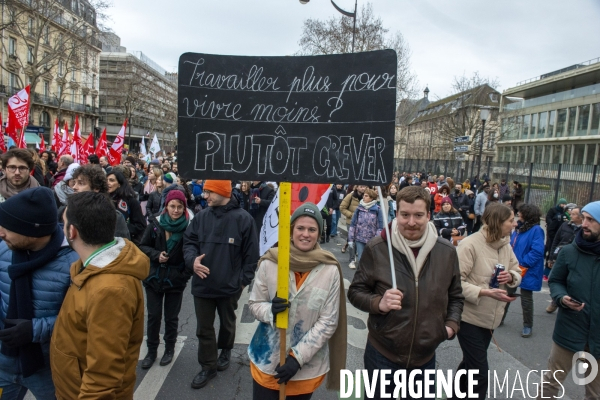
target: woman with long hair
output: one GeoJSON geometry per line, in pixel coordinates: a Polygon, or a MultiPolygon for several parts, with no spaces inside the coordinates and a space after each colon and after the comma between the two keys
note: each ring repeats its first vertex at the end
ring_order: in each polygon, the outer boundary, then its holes
{"type": "MultiPolygon", "coordinates": [[[[483,227],[477,232],[462,240],[458,245],[457,250],[460,266],[463,293],[465,299],[460,329],[457,335],[463,354],[463,358],[457,370],[478,370],[474,377],[477,382],[474,391],[480,399],[485,399],[488,385],[488,366],[487,351],[494,330],[500,325],[506,304],[516,298],[508,296],[507,288],[517,288],[521,281],[521,272],[518,261],[510,245],[510,236],[515,224],[513,210],[501,204],[490,204],[485,210],[482,217],[483,227]]],[[[466,377],[460,380],[460,391],[466,391],[468,385],[466,377]]]]}
{"type": "MultiPolygon", "coordinates": [[[[545,236],[544,232],[540,225],[541,213],[540,209],[536,206],[531,204],[522,204],[519,208],[517,215],[517,227],[511,236],[511,245],[518,260],[522,273],[522,279],[520,285],[521,302],[523,318],[523,328],[521,336],[527,338],[532,335],[532,331],[534,311],[533,291],[537,292],[541,290],[544,270],[545,236]]],[[[509,294],[516,293],[516,288],[509,290],[509,294]]],[[[508,305],[507,305],[504,316],[505,318],[508,311],[508,305]]]]}
{"type": "Polygon", "coordinates": [[[31,171],[31,176],[36,179],[40,186],[48,186],[48,183],[46,179],[46,175],[48,172],[45,162],[39,157],[38,152],[34,149],[28,149],[34,161],[34,168],[32,172],[31,171]]]}
{"type": "Polygon", "coordinates": [[[157,168],[153,168],[153,173],[155,176],[154,191],[149,194],[148,200],[146,204],[146,214],[147,218],[157,215],[160,210],[160,206],[162,195],[162,190],[164,189],[164,185],[163,174],[162,169],[155,167],[157,168]]]}
{"type": "Polygon", "coordinates": [[[304,203],[295,210],[291,218],[291,239],[289,269],[289,280],[294,283],[289,286],[288,303],[277,295],[278,248],[271,248],[259,261],[248,305],[251,313],[260,322],[248,348],[251,374],[253,378],[253,400],[278,400],[279,384],[285,384],[287,399],[307,400],[328,376],[327,389],[339,390],[340,370],[345,368],[347,343],[346,301],[341,266],[333,254],[321,248],[318,242],[323,226],[320,210],[313,203],[304,203]],[[283,365],[278,365],[280,342],[279,331],[274,324],[277,314],[289,307],[288,325],[293,332],[290,350],[283,365]]]}
{"type": "Polygon", "coordinates": [[[149,168],[146,181],[144,182],[142,195],[140,197],[140,202],[144,216],[146,213],[146,207],[150,194],[155,191],[155,185],[157,176],[162,176],[162,170],[157,167],[152,167],[154,168],[149,168]]]}
{"type": "Polygon", "coordinates": [[[249,212],[250,199],[251,183],[250,181],[242,181],[240,186],[240,190],[243,200],[243,209],[249,212]]]}
{"type": "Polygon", "coordinates": [[[442,208],[440,212],[435,215],[433,221],[439,236],[443,237],[451,241],[453,237],[463,236],[465,233],[465,224],[460,213],[454,208],[452,201],[450,197],[446,197],[442,199],[442,208]]]}
{"type": "Polygon", "coordinates": [[[488,195],[488,199],[485,205],[485,207],[486,207],[493,203],[500,203],[499,191],[500,190],[493,187],[491,187],[489,192],[488,195]]]}
{"type": "MultiPolygon", "coordinates": [[[[384,227],[382,213],[384,212],[377,203],[378,195],[375,190],[366,188],[364,192],[363,197],[353,215],[348,231],[348,242],[350,247],[355,246],[356,254],[356,258],[359,262],[366,243],[374,237],[379,235],[384,227]]],[[[356,268],[354,259],[348,267],[352,269],[356,268]]]]}
{"type": "Polygon", "coordinates": [[[194,215],[186,209],[185,195],[179,190],[172,190],[167,196],[165,210],[158,216],[151,217],[141,240],[139,247],[150,259],[150,271],[148,276],[143,282],[146,291],[147,321],[147,340],[148,352],[141,365],[144,370],[152,366],[157,356],[157,350],[160,343],[160,328],[164,307],[165,331],[164,336],[165,350],[159,365],[164,366],[172,362],[177,339],[178,317],[182,304],[183,292],[192,273],[185,265],[183,253],[183,235],[194,215]]]}
{"type": "Polygon", "coordinates": [[[131,238],[134,243],[138,245],[146,226],[146,219],[143,214],[138,199],[138,194],[132,189],[124,175],[120,171],[113,168],[107,175],[108,192],[117,210],[121,212],[127,223],[131,238]]]}

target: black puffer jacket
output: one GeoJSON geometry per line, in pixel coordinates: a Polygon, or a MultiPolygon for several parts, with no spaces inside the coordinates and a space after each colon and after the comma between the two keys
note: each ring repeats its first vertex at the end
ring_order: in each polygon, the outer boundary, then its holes
{"type": "Polygon", "coordinates": [[[154,191],[149,194],[148,193],[148,197],[146,205],[146,215],[148,219],[149,219],[154,216],[160,211],[161,197],[161,193],[157,192],[158,191],[154,191]]]}
{"type": "MultiPolygon", "coordinates": [[[[192,274],[192,270],[185,268],[185,264],[183,254],[183,237],[177,244],[174,249],[170,252],[168,261],[164,264],[159,263],[159,257],[162,252],[167,250],[167,241],[165,231],[160,225],[157,216],[150,219],[140,243],[139,248],[143,252],[150,258],[150,269],[149,276],[143,282],[144,286],[149,288],[157,292],[179,291],[183,291],[192,274]]],[[[193,220],[193,213],[188,217],[193,220]]]]}
{"type": "Polygon", "coordinates": [[[553,241],[548,255],[548,259],[552,261],[556,261],[558,254],[564,246],[572,243],[575,238],[577,232],[581,227],[574,224],[570,221],[569,221],[561,223],[562,224],[556,233],[553,241]]]}
{"type": "Polygon", "coordinates": [[[257,231],[252,216],[241,208],[237,199],[233,195],[229,203],[224,206],[216,207],[209,207],[199,212],[190,224],[184,235],[184,244],[183,248],[186,267],[192,272],[195,258],[204,254],[202,264],[210,269],[210,273],[204,280],[194,273],[192,280],[192,295],[203,298],[211,298],[230,297],[235,295],[253,280],[259,257],[259,245],[257,231]]]}
{"type": "Polygon", "coordinates": [[[441,236],[447,239],[451,239],[452,230],[453,228],[457,229],[460,236],[464,235],[465,229],[466,227],[460,213],[450,211],[449,213],[445,213],[442,211],[435,215],[433,221],[439,236],[441,236]]]}

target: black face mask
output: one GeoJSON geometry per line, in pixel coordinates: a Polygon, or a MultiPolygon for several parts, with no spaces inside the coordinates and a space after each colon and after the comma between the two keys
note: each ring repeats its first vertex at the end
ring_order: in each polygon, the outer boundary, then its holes
{"type": "Polygon", "coordinates": [[[456,188],[455,191],[455,193],[460,193],[460,189],[456,188]]]}

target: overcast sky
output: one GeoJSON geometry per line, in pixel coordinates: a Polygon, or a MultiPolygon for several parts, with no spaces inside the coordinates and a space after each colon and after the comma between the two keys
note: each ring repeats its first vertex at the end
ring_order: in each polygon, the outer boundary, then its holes
{"type": "MultiPolygon", "coordinates": [[[[479,71],[481,75],[499,79],[501,90],[514,86],[520,81],[600,56],[600,0],[504,0],[500,1],[464,0],[372,0],[374,14],[381,16],[385,27],[403,34],[412,51],[411,64],[422,89],[428,84],[431,99],[442,98],[452,93],[451,84],[454,77],[479,71]]],[[[121,38],[121,44],[129,49],[142,51],[168,71],[176,71],[179,57],[183,52],[193,52],[219,54],[282,56],[298,52],[303,21],[309,18],[324,19],[339,15],[328,0],[312,0],[304,6],[297,0],[199,0],[148,1],[144,0],[116,0],[109,12],[111,19],[108,24],[121,38]]],[[[352,11],[354,7],[354,0],[334,0],[341,8],[352,11]]],[[[359,11],[365,1],[358,0],[359,11]]]]}

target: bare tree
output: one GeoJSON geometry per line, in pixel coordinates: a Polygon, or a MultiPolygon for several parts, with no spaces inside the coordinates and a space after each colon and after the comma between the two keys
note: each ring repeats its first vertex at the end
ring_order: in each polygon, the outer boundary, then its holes
{"type": "MultiPolygon", "coordinates": [[[[388,29],[384,27],[381,18],[374,15],[372,5],[368,2],[358,13],[356,21],[355,52],[359,52],[386,49],[394,49],[397,54],[397,101],[414,96],[417,92],[418,81],[415,74],[411,71],[410,62],[410,47],[400,32],[391,34],[388,29]]],[[[351,49],[353,32],[353,19],[342,15],[338,18],[333,17],[327,20],[309,19],[305,20],[302,35],[299,41],[300,49],[297,55],[320,55],[350,53],[351,49]]]]}
{"type": "Polygon", "coordinates": [[[490,108],[491,115],[487,122],[484,140],[485,149],[492,149],[499,138],[497,134],[498,115],[500,95],[496,89],[499,85],[498,80],[482,77],[477,71],[470,76],[464,75],[455,77],[452,85],[453,95],[430,104],[422,113],[426,118],[427,130],[431,132],[428,142],[424,144],[429,147],[433,158],[446,158],[452,151],[454,144],[454,138],[464,136],[472,136],[472,152],[479,148],[479,143],[482,124],[479,111],[483,107],[490,108]]]}
{"type": "Polygon", "coordinates": [[[27,77],[33,93],[42,78],[53,79],[56,75],[56,68],[63,62],[62,76],[72,69],[79,70],[89,68],[88,46],[93,45],[98,47],[97,32],[98,22],[106,18],[105,12],[109,6],[106,0],[94,0],[84,3],[77,2],[77,9],[71,10],[71,2],[59,0],[6,0],[4,4],[7,17],[0,26],[0,30],[5,30],[8,37],[15,39],[18,46],[27,46],[26,56],[22,56],[12,47],[11,40],[2,42],[4,52],[9,55],[9,61],[1,67],[8,72],[16,74],[20,88],[25,85],[19,74],[24,73],[27,77]]]}

